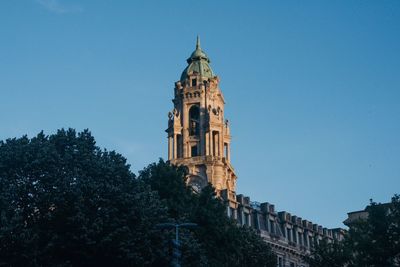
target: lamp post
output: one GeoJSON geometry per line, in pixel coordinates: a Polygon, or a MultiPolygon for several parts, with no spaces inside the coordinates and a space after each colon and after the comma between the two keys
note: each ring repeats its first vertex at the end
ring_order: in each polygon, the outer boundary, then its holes
{"type": "Polygon", "coordinates": [[[172,266],[176,267],[180,267],[180,261],[181,255],[179,237],[179,228],[193,229],[199,226],[195,223],[189,223],[183,223],[179,224],[171,223],[164,223],[158,224],[154,227],[161,230],[167,229],[171,229],[175,228],[175,240],[172,240],[173,248],[173,257],[172,266]]]}

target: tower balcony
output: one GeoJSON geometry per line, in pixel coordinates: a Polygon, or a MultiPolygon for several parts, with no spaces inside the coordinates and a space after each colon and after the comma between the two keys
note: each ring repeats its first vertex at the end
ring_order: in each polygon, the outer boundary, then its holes
{"type": "Polygon", "coordinates": [[[187,157],[172,159],[170,161],[171,164],[176,165],[180,165],[185,164],[183,165],[192,164],[196,164],[194,165],[201,164],[213,164],[219,162],[224,163],[224,164],[228,163],[225,158],[226,157],[208,155],[206,156],[201,156],[187,157]]]}

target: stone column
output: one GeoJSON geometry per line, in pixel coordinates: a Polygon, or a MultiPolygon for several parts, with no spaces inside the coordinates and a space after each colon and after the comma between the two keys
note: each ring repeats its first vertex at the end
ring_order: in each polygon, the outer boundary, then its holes
{"type": "Polygon", "coordinates": [[[222,133],[218,132],[217,137],[218,144],[217,145],[218,151],[217,155],[219,156],[223,156],[221,154],[221,134],[222,133]]]}
{"type": "Polygon", "coordinates": [[[169,136],[168,139],[168,160],[172,160],[173,150],[173,143],[172,136],[169,136]]]}
{"type": "Polygon", "coordinates": [[[224,157],[224,138],[223,127],[221,131],[220,130],[219,144],[220,152],[220,156],[221,158],[224,157]]]}
{"type": "Polygon", "coordinates": [[[230,143],[227,143],[227,161],[230,162],[230,143]]]}
{"type": "Polygon", "coordinates": [[[189,136],[188,129],[189,125],[188,116],[188,108],[186,103],[183,103],[182,106],[183,114],[182,114],[183,134],[182,139],[183,137],[183,153],[184,157],[189,157],[190,149],[188,142],[189,136]]]}
{"type": "Polygon", "coordinates": [[[209,150],[209,155],[213,156],[211,155],[213,155],[212,141],[213,143],[212,139],[213,141],[212,137],[213,138],[212,134],[212,130],[210,129],[208,134],[209,134],[208,144],[209,150]]]}
{"type": "Polygon", "coordinates": [[[199,81],[200,85],[199,86],[201,93],[201,99],[199,107],[199,138],[198,155],[200,156],[204,156],[205,154],[205,134],[204,123],[206,114],[205,109],[206,111],[204,95],[202,92],[204,91],[204,85],[201,81],[201,78],[199,81]]]}
{"type": "Polygon", "coordinates": [[[178,149],[177,140],[177,134],[174,133],[173,138],[173,156],[175,160],[177,157],[177,147],[178,149]]]}
{"type": "Polygon", "coordinates": [[[210,154],[209,147],[209,137],[210,133],[208,132],[206,132],[205,135],[205,155],[209,155],[210,154]]]}

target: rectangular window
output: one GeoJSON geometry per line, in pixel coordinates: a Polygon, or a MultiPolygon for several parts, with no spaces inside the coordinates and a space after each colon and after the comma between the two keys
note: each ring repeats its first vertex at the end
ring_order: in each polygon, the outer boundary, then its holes
{"type": "Polygon", "coordinates": [[[269,222],[268,218],[267,218],[263,216],[263,218],[264,222],[263,222],[265,225],[265,230],[268,231],[269,231],[269,222]]]}
{"type": "Polygon", "coordinates": [[[230,211],[231,215],[231,218],[235,219],[235,209],[234,208],[230,208],[231,212],[230,211]]]}
{"type": "Polygon", "coordinates": [[[197,79],[192,79],[192,86],[197,86],[197,79]]]}
{"type": "Polygon", "coordinates": [[[213,138],[212,142],[213,146],[212,147],[213,151],[212,151],[214,156],[220,156],[219,149],[219,132],[217,131],[213,131],[212,134],[212,140],[213,138]]]}
{"type": "Polygon", "coordinates": [[[283,259],[280,257],[278,257],[278,267],[283,267],[283,259]]]}
{"type": "Polygon", "coordinates": [[[212,134],[212,155],[215,156],[216,154],[216,132],[213,131],[212,134]]]}
{"type": "Polygon", "coordinates": [[[198,149],[197,145],[193,146],[191,148],[191,156],[194,157],[198,156],[198,149]]]}
{"type": "Polygon", "coordinates": [[[260,220],[259,218],[259,214],[256,212],[251,214],[253,215],[250,218],[250,225],[254,227],[256,229],[260,229],[259,220],[260,220]]]}
{"type": "Polygon", "coordinates": [[[272,220],[270,220],[270,232],[273,234],[275,234],[274,221],[272,220]]]}
{"type": "Polygon", "coordinates": [[[307,232],[304,232],[303,236],[304,240],[304,246],[306,246],[307,248],[308,244],[307,232]]]}
{"type": "Polygon", "coordinates": [[[249,225],[249,214],[247,213],[245,213],[245,219],[244,223],[245,225],[249,225]]]}
{"type": "Polygon", "coordinates": [[[265,216],[262,214],[258,214],[257,212],[256,217],[257,219],[258,217],[258,223],[256,218],[255,222],[260,224],[257,226],[260,228],[258,229],[264,230],[268,229],[266,227],[265,216]]]}
{"type": "Polygon", "coordinates": [[[293,231],[292,235],[293,239],[293,242],[297,243],[297,232],[295,228],[293,228],[292,231],[293,231]]]}
{"type": "Polygon", "coordinates": [[[181,134],[178,134],[177,137],[177,156],[178,158],[182,158],[183,156],[183,150],[182,143],[183,145],[182,136],[181,134]]]}

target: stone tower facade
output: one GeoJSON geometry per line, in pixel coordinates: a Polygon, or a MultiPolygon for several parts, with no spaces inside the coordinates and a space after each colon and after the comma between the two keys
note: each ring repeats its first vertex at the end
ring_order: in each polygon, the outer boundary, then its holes
{"type": "Polygon", "coordinates": [[[173,109],[168,115],[168,150],[168,159],[171,164],[187,166],[189,171],[188,183],[196,190],[200,190],[210,182],[215,188],[218,194],[223,193],[225,197],[231,201],[236,202],[236,176],[230,161],[230,152],[231,138],[228,120],[224,116],[224,109],[225,101],[219,85],[219,78],[215,75],[210,66],[210,58],[201,50],[199,38],[197,38],[196,49],[187,60],[188,65],[184,70],[179,81],[175,82],[173,105],[173,109]]]}
{"type": "Polygon", "coordinates": [[[339,228],[331,229],[326,228],[285,211],[278,211],[273,204],[266,202],[260,203],[255,201],[251,201],[249,197],[240,194],[236,195],[236,176],[230,161],[230,149],[231,139],[229,125],[224,115],[224,109],[225,101],[219,85],[219,78],[215,75],[210,66],[210,58],[202,51],[198,38],[195,50],[187,60],[188,65],[183,72],[179,81],[175,82],[173,105],[173,109],[168,115],[168,159],[171,164],[187,166],[189,171],[187,181],[193,189],[199,191],[210,182],[214,186],[227,207],[227,215],[236,221],[240,225],[246,225],[255,229],[264,240],[269,244],[277,256],[278,267],[308,267],[304,257],[308,257],[314,248],[314,244],[324,239],[330,242],[343,240],[345,231],[339,228]]]}

